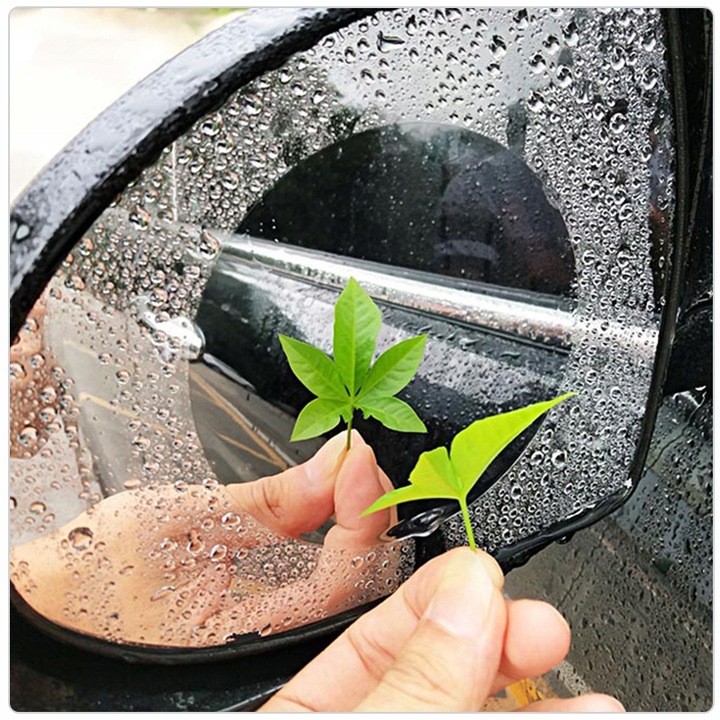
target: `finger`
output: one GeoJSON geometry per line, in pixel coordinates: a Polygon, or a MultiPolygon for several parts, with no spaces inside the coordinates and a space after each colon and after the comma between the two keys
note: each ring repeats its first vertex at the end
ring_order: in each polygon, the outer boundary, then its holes
{"type": "Polygon", "coordinates": [[[503,654],[498,675],[493,685],[492,694],[523,678],[540,676],[547,672],[563,660],[569,651],[571,635],[569,625],[556,609],[546,602],[524,599],[507,601],[508,615],[507,630],[503,654]]]}
{"type": "Polygon", "coordinates": [[[612,697],[604,694],[597,694],[593,693],[568,699],[553,698],[537,701],[520,709],[524,712],[540,712],[545,713],[568,712],[580,713],[591,712],[625,712],[625,708],[619,701],[612,697]]]}
{"type": "MultiPolygon", "coordinates": [[[[263,709],[282,711],[302,708],[320,711],[347,711],[354,708],[373,691],[384,674],[389,670],[404,645],[416,630],[420,618],[428,607],[445,568],[458,554],[471,552],[466,548],[456,548],[427,562],[391,596],[378,606],[364,615],[282,689],[263,709]]],[[[479,552],[477,556],[497,587],[502,586],[502,573],[496,562],[487,553],[479,552]]]]}
{"type": "MultiPolygon", "coordinates": [[[[334,510],[334,490],[338,474],[345,458],[345,432],[329,440],[310,460],[276,475],[263,478],[252,482],[227,485],[227,490],[239,509],[249,513],[264,525],[277,533],[294,537],[317,528],[330,518],[334,510]]],[[[353,434],[353,444],[365,444],[359,434],[353,434]]]]}
{"type": "Polygon", "coordinates": [[[456,556],[444,570],[430,603],[423,614],[415,631],[400,651],[395,661],[369,696],[356,707],[357,711],[414,712],[458,712],[479,710],[488,698],[492,681],[500,664],[506,623],[506,606],[501,594],[476,553],[466,552],[456,556]]]}
{"type": "Polygon", "coordinates": [[[387,529],[389,520],[389,511],[383,511],[363,517],[362,512],[366,509],[379,497],[392,487],[386,475],[380,471],[372,450],[368,445],[359,443],[353,445],[347,455],[339,472],[334,492],[335,524],[328,532],[324,544],[325,548],[355,550],[360,548],[376,545],[382,532],[387,529]]]}

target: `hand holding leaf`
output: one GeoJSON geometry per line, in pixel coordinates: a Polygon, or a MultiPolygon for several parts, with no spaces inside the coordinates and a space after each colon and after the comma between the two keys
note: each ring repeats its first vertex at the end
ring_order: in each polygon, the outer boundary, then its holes
{"type": "Polygon", "coordinates": [[[373,417],[390,429],[405,432],[426,432],[422,421],[408,404],[394,396],[410,382],[421,363],[427,335],[423,335],[405,340],[388,349],[371,365],[382,321],[380,310],[355,280],[351,278],[335,304],[333,343],[334,360],[316,347],[283,335],[279,338],[291,368],[300,381],[317,397],[305,406],[299,414],[291,437],[293,441],[308,439],[323,434],[336,426],[341,418],[347,423],[349,448],[354,411],[362,410],[365,417],[373,417]]]}
{"type": "Polygon", "coordinates": [[[421,454],[409,478],[410,485],[392,490],[381,497],[362,513],[366,515],[407,501],[440,498],[454,499],[459,502],[471,549],[476,547],[469,516],[467,497],[471,489],[493,461],[506,446],[543,414],[562,401],[575,394],[571,392],[549,401],[534,404],[509,412],[477,420],[457,434],[451,444],[450,452],[444,447],[439,447],[421,454]]]}

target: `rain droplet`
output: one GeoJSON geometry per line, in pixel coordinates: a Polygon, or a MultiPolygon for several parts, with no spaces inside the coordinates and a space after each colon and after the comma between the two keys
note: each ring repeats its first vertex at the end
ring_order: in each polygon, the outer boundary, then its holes
{"type": "Polygon", "coordinates": [[[150,598],[150,602],[155,602],[168,596],[176,590],[175,586],[168,585],[160,588],[153,593],[150,598]]]}
{"type": "Polygon", "coordinates": [[[529,61],[531,70],[534,74],[539,74],[545,71],[546,67],[545,61],[542,55],[538,53],[533,56],[529,61]]]}
{"type": "Polygon", "coordinates": [[[627,124],[627,120],[626,116],[622,113],[614,113],[611,117],[609,123],[610,130],[616,135],[621,134],[624,130],[627,124]]]}
{"type": "Polygon", "coordinates": [[[505,55],[507,51],[507,46],[503,38],[498,35],[494,35],[490,44],[490,50],[494,57],[498,60],[502,59],[505,55]]]}
{"type": "Polygon", "coordinates": [[[554,466],[558,469],[563,469],[566,465],[566,455],[565,451],[561,450],[557,450],[551,454],[551,461],[554,466]]]}
{"type": "Polygon", "coordinates": [[[210,551],[210,560],[214,562],[218,562],[222,560],[226,557],[228,549],[226,545],[219,544],[212,547],[210,551]]]}
{"type": "Polygon", "coordinates": [[[251,95],[247,95],[242,98],[242,108],[245,114],[252,116],[260,114],[263,108],[262,101],[257,96],[251,95]]]}
{"type": "Polygon", "coordinates": [[[26,377],[26,371],[24,367],[21,363],[16,362],[12,362],[9,366],[10,373],[10,377],[15,380],[20,380],[26,377]]]}
{"type": "Polygon", "coordinates": [[[18,440],[22,446],[27,447],[34,445],[37,442],[38,436],[37,430],[31,426],[27,426],[22,429],[18,435],[18,440]]]}
{"type": "Polygon", "coordinates": [[[572,72],[569,67],[562,65],[557,68],[556,73],[557,81],[557,85],[562,88],[568,88],[572,83],[573,78],[572,76],[572,72]]]}
{"type": "Polygon", "coordinates": [[[229,512],[222,517],[221,522],[223,527],[230,530],[234,530],[241,529],[241,520],[239,516],[235,513],[229,512]]]}
{"type": "Polygon", "coordinates": [[[378,33],[376,45],[379,51],[385,53],[389,52],[404,44],[405,41],[400,37],[393,35],[386,35],[381,31],[378,33]]]}
{"type": "Polygon", "coordinates": [[[91,546],[93,537],[93,533],[88,527],[77,527],[70,531],[68,535],[68,539],[71,545],[75,550],[80,551],[88,549],[91,546]]]}
{"type": "Polygon", "coordinates": [[[567,25],[563,31],[563,39],[565,43],[568,47],[574,47],[578,44],[579,36],[578,29],[574,22],[572,22],[567,25]]]}
{"type": "Polygon", "coordinates": [[[118,370],[115,375],[117,383],[123,385],[127,383],[130,379],[131,375],[127,370],[118,370]]]}
{"type": "Polygon", "coordinates": [[[199,553],[204,549],[205,545],[202,539],[198,535],[197,531],[191,531],[189,535],[189,540],[186,548],[189,553],[195,555],[199,553]]]}
{"type": "Polygon", "coordinates": [[[517,26],[521,30],[525,30],[529,24],[528,13],[526,9],[521,9],[513,16],[513,20],[517,26]]]}
{"type": "Polygon", "coordinates": [[[136,206],[129,214],[129,222],[139,229],[145,229],[150,226],[151,217],[148,212],[136,206]]]}

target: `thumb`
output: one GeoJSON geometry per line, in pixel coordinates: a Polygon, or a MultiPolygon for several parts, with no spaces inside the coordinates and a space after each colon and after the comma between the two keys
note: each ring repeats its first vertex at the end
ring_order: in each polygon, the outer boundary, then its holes
{"type": "Polygon", "coordinates": [[[457,552],[444,569],[428,604],[415,630],[401,649],[394,663],[385,673],[376,687],[357,707],[356,711],[377,712],[458,712],[477,711],[486,703],[501,660],[506,622],[506,606],[501,592],[502,574],[491,556],[466,549],[457,552]]]}

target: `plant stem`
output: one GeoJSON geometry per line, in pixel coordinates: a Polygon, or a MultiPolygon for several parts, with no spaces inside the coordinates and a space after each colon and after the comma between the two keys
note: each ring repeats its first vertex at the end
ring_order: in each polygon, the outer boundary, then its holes
{"type": "Polygon", "coordinates": [[[352,429],[352,414],[347,423],[347,431],[346,450],[349,451],[351,447],[352,429]]]}
{"type": "Polygon", "coordinates": [[[477,549],[469,514],[466,498],[458,499],[460,504],[464,523],[470,547],[473,551],[477,549]]]}

